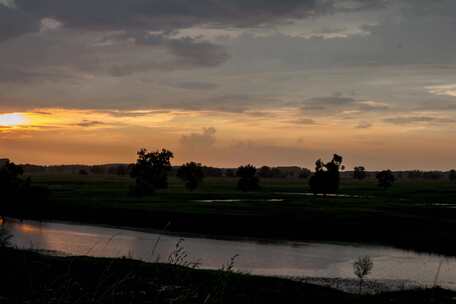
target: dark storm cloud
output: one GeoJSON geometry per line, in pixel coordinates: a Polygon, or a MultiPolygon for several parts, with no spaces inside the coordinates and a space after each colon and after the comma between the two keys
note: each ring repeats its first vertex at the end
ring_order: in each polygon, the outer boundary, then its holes
{"type": "Polygon", "coordinates": [[[26,82],[36,80],[66,80],[79,77],[81,73],[94,73],[120,77],[151,70],[170,71],[203,67],[205,68],[217,66],[225,62],[229,57],[225,49],[214,44],[190,38],[172,38],[157,34],[152,35],[144,32],[140,33],[107,34],[99,33],[80,33],[76,31],[64,30],[42,35],[29,35],[4,43],[0,49],[0,57],[9,59],[0,61],[0,82],[26,82]]]}
{"type": "Polygon", "coordinates": [[[63,23],[66,27],[89,30],[130,30],[128,29],[172,31],[197,25],[247,27],[253,27],[293,19],[332,13],[336,11],[350,11],[374,8],[382,6],[389,1],[381,0],[271,0],[221,0],[217,1],[207,0],[105,0],[15,0],[16,9],[0,5],[0,14],[3,18],[2,25],[9,29],[1,32],[0,40],[8,38],[38,29],[39,21],[43,18],[54,18],[63,23]]]}
{"type": "Polygon", "coordinates": [[[28,13],[13,7],[8,7],[0,3],[0,42],[3,40],[21,35],[30,32],[38,31],[40,27],[40,19],[33,15],[28,14],[28,13]]]}
{"type": "Polygon", "coordinates": [[[163,60],[161,57],[156,60],[148,60],[148,62],[134,63],[128,63],[119,65],[115,65],[109,68],[109,73],[113,76],[120,77],[132,74],[138,72],[143,72],[154,69],[165,70],[185,69],[199,67],[215,67],[225,62],[230,57],[225,49],[220,46],[204,41],[198,41],[189,37],[181,38],[170,38],[161,34],[151,35],[143,32],[140,36],[136,35],[132,36],[127,35],[123,35],[125,39],[132,39],[136,45],[143,46],[160,48],[164,49],[175,58],[172,60],[163,60]]]}

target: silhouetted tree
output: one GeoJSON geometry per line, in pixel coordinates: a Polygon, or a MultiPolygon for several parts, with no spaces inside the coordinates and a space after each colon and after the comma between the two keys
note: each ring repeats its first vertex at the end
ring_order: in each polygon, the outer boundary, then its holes
{"type": "Polygon", "coordinates": [[[456,170],[451,170],[449,173],[449,178],[450,182],[456,182],[456,170]]]}
{"type": "Polygon", "coordinates": [[[258,171],[258,176],[262,178],[271,178],[273,174],[272,169],[270,167],[266,166],[262,166],[258,171]]]}
{"type": "Polygon", "coordinates": [[[78,173],[80,175],[86,175],[84,176],[88,175],[88,172],[84,169],[80,169],[78,173]]]}
{"type": "Polygon", "coordinates": [[[407,173],[407,177],[410,179],[417,179],[422,177],[423,176],[423,172],[419,170],[411,170],[413,171],[408,171],[407,173]]]}
{"type": "Polygon", "coordinates": [[[359,166],[354,168],[353,178],[355,179],[362,180],[366,178],[367,176],[367,174],[365,170],[365,167],[361,166],[359,166]]]}
{"type": "Polygon", "coordinates": [[[193,162],[191,162],[183,165],[178,169],[177,173],[177,177],[184,181],[185,183],[185,187],[191,191],[195,190],[199,185],[202,181],[205,175],[204,174],[203,168],[201,164],[193,162]]]}
{"type": "Polygon", "coordinates": [[[311,170],[310,170],[306,168],[302,168],[299,174],[298,178],[302,179],[306,179],[310,177],[312,173],[311,170]]]}
{"type": "Polygon", "coordinates": [[[314,175],[310,178],[309,183],[312,192],[316,194],[319,193],[325,194],[332,193],[336,193],[339,187],[340,179],[340,169],[343,169],[342,163],[343,159],[340,155],[334,154],[333,159],[326,164],[319,159],[315,162],[316,167],[314,175]]]}
{"type": "Polygon", "coordinates": [[[203,170],[204,176],[211,177],[219,177],[223,176],[223,170],[219,168],[203,166],[203,170]]]}
{"type": "Polygon", "coordinates": [[[40,205],[37,203],[44,202],[48,197],[49,193],[48,188],[32,186],[30,177],[24,178],[23,175],[23,168],[9,161],[0,168],[0,195],[1,199],[0,210],[0,215],[7,215],[11,213],[20,216],[24,216],[28,213],[38,216],[40,215],[40,205]]]}
{"type": "Polygon", "coordinates": [[[0,248],[8,247],[11,246],[11,242],[12,236],[4,226],[0,227],[0,248]]]}
{"type": "Polygon", "coordinates": [[[145,149],[142,149],[137,152],[138,158],[136,164],[131,167],[130,176],[135,179],[136,182],[133,191],[134,194],[139,195],[144,195],[153,193],[159,189],[166,189],[168,186],[168,172],[172,169],[170,159],[173,158],[173,153],[163,148],[161,151],[149,152],[145,149]]]}
{"type": "Polygon", "coordinates": [[[249,165],[239,167],[236,172],[236,176],[240,178],[238,182],[238,189],[242,190],[243,191],[250,191],[257,190],[259,187],[259,179],[256,175],[256,171],[257,171],[255,167],[249,164],[249,165]]]}
{"type": "Polygon", "coordinates": [[[234,169],[226,169],[224,173],[225,176],[228,177],[235,177],[236,175],[236,170],[234,169]]]}
{"type": "Polygon", "coordinates": [[[104,167],[103,166],[95,165],[97,166],[93,166],[90,168],[90,172],[95,175],[102,175],[106,173],[106,171],[104,167]]]}
{"type": "Polygon", "coordinates": [[[13,195],[19,192],[25,185],[25,183],[29,184],[29,181],[25,181],[20,178],[23,174],[23,168],[17,165],[12,162],[7,161],[0,169],[0,193],[7,196],[13,195]]]}
{"type": "Polygon", "coordinates": [[[423,172],[423,179],[432,180],[438,180],[443,178],[443,176],[442,172],[438,171],[429,171],[427,172],[423,172]]]}
{"type": "Polygon", "coordinates": [[[377,173],[376,176],[376,177],[378,181],[378,186],[383,188],[386,189],[392,186],[395,181],[395,177],[391,170],[384,170],[382,171],[377,173]]]}

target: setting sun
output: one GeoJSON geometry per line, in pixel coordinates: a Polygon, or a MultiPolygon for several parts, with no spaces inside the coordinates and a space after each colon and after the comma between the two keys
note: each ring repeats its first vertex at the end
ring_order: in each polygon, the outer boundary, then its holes
{"type": "Polygon", "coordinates": [[[6,126],[8,127],[21,125],[25,123],[26,121],[26,119],[24,115],[19,113],[13,113],[11,114],[0,114],[0,126],[6,126]]]}

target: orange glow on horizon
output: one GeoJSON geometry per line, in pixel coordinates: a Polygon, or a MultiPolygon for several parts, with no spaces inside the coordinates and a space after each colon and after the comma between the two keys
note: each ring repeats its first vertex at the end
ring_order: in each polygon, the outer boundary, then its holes
{"type": "Polygon", "coordinates": [[[381,117],[372,116],[367,128],[359,128],[353,119],[347,120],[343,113],[328,117],[309,117],[295,108],[283,108],[271,110],[264,109],[261,114],[245,112],[237,113],[211,111],[157,110],[126,111],[106,110],[42,109],[21,113],[2,114],[11,119],[11,124],[15,122],[16,126],[0,128],[0,158],[5,157],[21,163],[50,164],[92,164],[126,162],[134,162],[136,150],[142,147],[150,149],[168,148],[176,154],[173,163],[177,164],[187,161],[198,161],[208,165],[224,167],[236,166],[245,163],[253,163],[257,165],[298,165],[312,168],[316,158],[327,157],[336,152],[345,156],[349,166],[372,163],[372,166],[396,168],[422,168],[427,154],[439,151],[440,156],[430,168],[446,168],[444,164],[451,162],[454,144],[448,141],[449,131],[440,126],[414,125],[397,125],[385,123],[381,117]],[[203,131],[208,128],[216,130],[210,139],[203,131]],[[428,146],[421,145],[423,141],[433,142],[428,146]]]}

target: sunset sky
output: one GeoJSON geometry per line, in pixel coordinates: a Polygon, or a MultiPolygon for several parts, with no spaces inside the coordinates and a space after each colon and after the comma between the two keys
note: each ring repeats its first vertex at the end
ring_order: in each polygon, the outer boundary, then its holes
{"type": "Polygon", "coordinates": [[[0,0],[0,158],[7,157],[19,163],[55,164],[132,162],[138,148],[158,149],[164,147],[175,152],[174,164],[194,160],[209,165],[228,167],[249,163],[257,165],[297,165],[312,168],[316,158],[330,158],[333,153],[344,155],[346,166],[363,165],[370,169],[448,169],[456,167],[456,0],[30,0],[0,0]]]}

